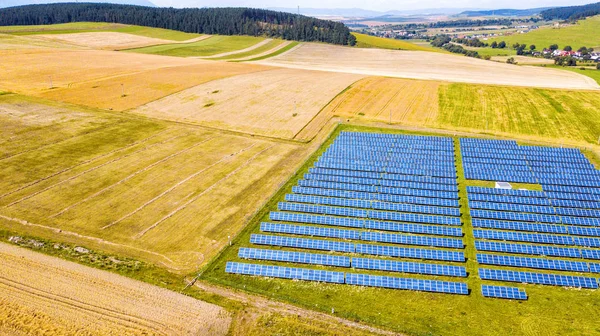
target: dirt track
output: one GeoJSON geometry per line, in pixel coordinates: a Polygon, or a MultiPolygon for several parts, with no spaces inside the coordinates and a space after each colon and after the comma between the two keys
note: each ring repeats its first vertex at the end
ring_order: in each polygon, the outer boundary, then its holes
{"type": "Polygon", "coordinates": [[[305,43],[300,47],[275,57],[255,63],[289,68],[317,70],[379,76],[433,80],[470,83],[568,89],[600,89],[600,87],[592,78],[571,72],[537,67],[525,67],[486,61],[462,56],[416,51],[402,51],[375,49],[362,49],[310,43],[305,43]]]}
{"type": "Polygon", "coordinates": [[[127,335],[155,334],[162,335],[226,335],[232,318],[222,308],[183,295],[107,272],[91,268],[10,245],[0,242],[0,330],[0,334],[23,332],[27,334],[127,335]]]}

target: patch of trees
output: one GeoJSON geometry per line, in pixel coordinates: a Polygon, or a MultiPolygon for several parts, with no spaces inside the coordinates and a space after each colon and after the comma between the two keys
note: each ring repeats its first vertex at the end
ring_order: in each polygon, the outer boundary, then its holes
{"type": "Polygon", "coordinates": [[[452,43],[452,39],[447,35],[438,35],[430,42],[432,46],[442,48],[448,51],[453,53],[462,54],[469,57],[479,58],[479,55],[477,51],[468,50],[464,48],[460,45],[452,43]]]}
{"type": "Polygon", "coordinates": [[[493,41],[490,45],[490,47],[495,49],[496,48],[502,49],[506,48],[506,42],[504,41],[499,42],[493,41]]]}
{"type": "MultiPolygon", "coordinates": [[[[513,24],[516,20],[506,19],[486,19],[472,20],[462,19],[464,20],[441,21],[429,23],[415,23],[395,25],[390,26],[390,29],[417,29],[438,28],[461,27],[479,27],[492,25],[509,26],[513,24]]],[[[516,22],[525,22],[530,20],[520,20],[516,22]]]]}
{"type": "Polygon", "coordinates": [[[481,41],[477,38],[456,38],[452,40],[454,41],[453,42],[459,43],[467,46],[474,47],[486,47],[489,45],[488,44],[481,41]]]}
{"type": "Polygon", "coordinates": [[[347,27],[342,23],[318,19],[300,15],[259,9],[243,8],[186,8],[182,9],[149,7],[100,3],[58,3],[57,4],[29,5],[0,9],[0,26],[19,25],[39,25],[78,22],[103,22],[127,24],[169,29],[191,33],[262,36],[282,38],[287,40],[306,41],[317,41],[343,45],[354,45],[356,40],[347,27]]]}
{"type": "Polygon", "coordinates": [[[576,20],[600,14],[600,2],[579,6],[575,6],[563,7],[554,8],[542,11],[540,14],[543,19],[548,20],[558,19],[565,20],[576,20]]]}
{"type": "Polygon", "coordinates": [[[554,58],[554,61],[556,65],[565,66],[575,66],[578,64],[577,63],[576,59],[570,56],[566,56],[564,57],[558,57],[554,58]]]}

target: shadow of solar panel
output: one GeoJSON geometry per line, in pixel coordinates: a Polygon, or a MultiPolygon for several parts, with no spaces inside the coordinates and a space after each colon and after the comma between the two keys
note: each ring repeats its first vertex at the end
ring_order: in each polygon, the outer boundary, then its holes
{"type": "Polygon", "coordinates": [[[344,283],[344,272],[336,272],[299,268],[254,264],[231,262],[227,262],[225,271],[228,273],[279,278],[293,279],[322,282],[335,283],[344,283]]]}
{"type": "Polygon", "coordinates": [[[286,251],[246,248],[239,248],[238,257],[246,259],[265,260],[286,262],[332,266],[343,267],[350,267],[351,261],[349,257],[324,254],[318,254],[286,251]]]}
{"type": "Polygon", "coordinates": [[[527,300],[527,295],[525,290],[516,287],[496,286],[486,285],[482,285],[482,293],[484,297],[497,298],[511,299],[520,300],[527,300]]]}
{"type": "Polygon", "coordinates": [[[574,276],[540,273],[523,272],[502,270],[479,268],[479,275],[482,280],[491,280],[526,283],[557,286],[586,288],[597,289],[598,285],[597,280],[594,278],[574,276]]]}
{"type": "Polygon", "coordinates": [[[563,257],[578,258],[582,257],[580,250],[576,248],[572,248],[549,246],[537,245],[519,244],[483,241],[475,241],[476,250],[520,254],[563,257]]]}
{"type": "Polygon", "coordinates": [[[264,232],[281,233],[290,234],[311,236],[332,238],[351,239],[356,240],[360,239],[360,231],[330,228],[284,224],[263,222],[260,227],[260,230],[264,232]]]}
{"type": "Polygon", "coordinates": [[[391,243],[396,244],[429,246],[449,248],[457,248],[461,249],[465,246],[461,239],[442,238],[433,237],[416,236],[386,233],[372,232],[363,232],[361,236],[361,240],[371,241],[391,243]]]}
{"type": "Polygon", "coordinates": [[[481,254],[477,254],[477,262],[481,264],[529,268],[553,270],[579,272],[589,272],[589,267],[588,263],[575,261],[558,260],[537,258],[520,257],[499,255],[481,254]]]}
{"type": "Polygon", "coordinates": [[[355,258],[352,258],[351,264],[353,268],[395,272],[419,274],[458,277],[466,277],[467,275],[466,268],[462,266],[455,266],[435,264],[409,262],[377,259],[361,258],[355,258]]]}
{"type": "Polygon", "coordinates": [[[376,287],[410,290],[432,292],[468,295],[468,288],[465,283],[431,280],[427,280],[407,278],[402,278],[362,274],[346,273],[346,284],[376,287]]]}
{"type": "Polygon", "coordinates": [[[356,244],[356,253],[363,254],[381,256],[400,257],[405,258],[429,260],[449,261],[458,262],[465,262],[466,260],[464,253],[465,252],[440,250],[433,250],[417,248],[408,248],[384,245],[356,244]]]}
{"type": "Polygon", "coordinates": [[[344,252],[355,252],[355,246],[353,243],[324,240],[319,240],[302,238],[275,236],[256,234],[252,234],[249,241],[254,244],[263,245],[277,246],[298,248],[320,250],[344,252]]]}

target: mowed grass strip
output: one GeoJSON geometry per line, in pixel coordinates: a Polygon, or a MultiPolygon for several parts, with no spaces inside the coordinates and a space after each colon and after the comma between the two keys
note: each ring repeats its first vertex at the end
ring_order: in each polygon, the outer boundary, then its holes
{"type": "MultiPolygon", "coordinates": [[[[296,183],[341,130],[395,133],[400,131],[342,125],[269,202],[233,242],[232,246],[226,248],[204,271],[201,278],[214,283],[256,293],[311,309],[330,313],[333,307],[335,315],[410,335],[529,335],[543,325],[544,331],[547,335],[566,334],[593,334],[599,331],[595,322],[589,316],[597,311],[596,303],[600,298],[600,291],[580,290],[547,286],[524,285],[530,300],[523,302],[484,298],[480,293],[481,282],[476,273],[477,264],[470,260],[466,266],[471,273],[467,281],[472,292],[469,296],[426,293],[422,292],[330,284],[228,274],[224,271],[226,261],[242,261],[237,256],[239,247],[252,246],[249,242],[250,234],[259,232],[260,221],[268,221],[269,212],[277,209],[277,205],[296,183]]],[[[464,213],[463,218],[465,233],[466,252],[471,259],[475,253],[469,215],[464,213]]],[[[461,190],[463,212],[467,212],[464,174],[460,174],[458,180],[461,190]]],[[[351,269],[288,264],[286,266],[325,269],[345,272],[361,272],[351,269]]],[[[416,275],[395,274],[399,277],[420,277],[416,275]]],[[[460,279],[439,277],[444,280],[465,281],[460,279]]],[[[260,261],[264,264],[285,264],[260,261]]],[[[425,133],[410,133],[420,135],[432,135],[425,133]]]]}
{"type": "Polygon", "coordinates": [[[579,21],[573,25],[559,28],[549,27],[540,28],[523,34],[515,34],[508,36],[503,36],[489,39],[487,43],[505,41],[509,47],[515,43],[527,44],[528,46],[534,44],[539,51],[544,48],[548,48],[551,44],[557,44],[561,50],[566,46],[570,46],[575,50],[583,46],[590,48],[600,47],[600,35],[596,32],[600,31],[600,16],[595,16],[579,21]]]}
{"type": "Polygon", "coordinates": [[[459,130],[481,132],[504,136],[517,136],[524,139],[548,141],[556,143],[595,144],[600,136],[600,92],[546,90],[540,89],[466,85],[468,84],[450,84],[439,87],[439,127],[459,130]]]}
{"type": "Polygon", "coordinates": [[[263,45],[249,51],[237,53],[221,57],[211,58],[211,60],[226,60],[244,58],[263,53],[275,48],[285,42],[282,40],[275,39],[263,45]]]}
{"type": "Polygon", "coordinates": [[[365,34],[356,33],[352,33],[356,38],[357,41],[356,46],[360,48],[376,48],[396,50],[407,50],[422,51],[441,52],[445,52],[440,49],[414,44],[406,41],[394,39],[384,38],[369,35],[365,34]]]}
{"type": "Polygon", "coordinates": [[[139,53],[182,57],[205,56],[211,56],[219,54],[247,48],[265,39],[261,37],[241,36],[214,36],[204,40],[196,42],[184,44],[171,44],[132,49],[126,51],[139,53]]]}
{"type": "Polygon", "coordinates": [[[282,48],[277,50],[272,53],[266,55],[248,59],[244,61],[252,62],[250,61],[257,61],[266,59],[277,56],[286,52],[290,50],[299,45],[299,42],[292,42],[282,48]]]}

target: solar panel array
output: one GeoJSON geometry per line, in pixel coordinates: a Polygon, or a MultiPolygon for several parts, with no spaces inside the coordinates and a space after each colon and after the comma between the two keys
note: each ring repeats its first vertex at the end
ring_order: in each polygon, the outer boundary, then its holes
{"type": "Polygon", "coordinates": [[[527,300],[527,295],[525,290],[518,288],[514,287],[500,286],[482,285],[482,295],[485,297],[500,298],[522,300],[527,300]]]}
{"type": "MultiPolygon", "coordinates": [[[[595,274],[600,265],[589,260],[600,260],[600,218],[600,173],[578,149],[522,146],[513,141],[470,139],[461,139],[461,154],[467,179],[540,184],[543,191],[502,189],[477,187],[467,187],[467,191],[476,249],[480,252],[484,251],[493,253],[477,253],[478,264],[521,269],[540,269],[550,273],[537,273],[498,269],[480,269],[480,277],[485,280],[518,282],[562,286],[597,288],[598,283],[596,278],[569,275],[564,273],[595,274]]],[[[510,295],[508,290],[485,289],[490,294],[510,295]]]]}
{"type": "Polygon", "coordinates": [[[251,234],[249,243],[262,248],[242,247],[238,253],[238,258],[260,262],[311,265],[320,269],[341,268],[361,270],[360,274],[335,272],[308,274],[306,269],[230,262],[226,271],[230,273],[341,283],[356,285],[458,294],[469,294],[465,283],[432,279],[401,278],[385,274],[417,274],[422,277],[467,277],[466,267],[457,264],[465,261],[463,234],[459,201],[454,142],[451,138],[350,132],[341,132],[292,190],[278,205],[278,209],[269,214],[269,222],[260,223],[260,232],[251,234]]]}

